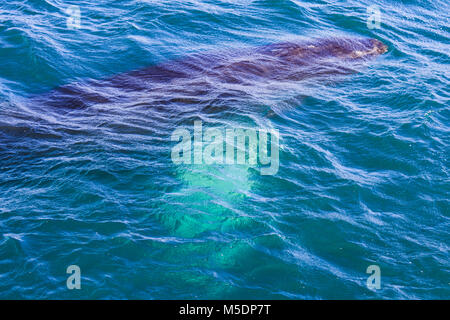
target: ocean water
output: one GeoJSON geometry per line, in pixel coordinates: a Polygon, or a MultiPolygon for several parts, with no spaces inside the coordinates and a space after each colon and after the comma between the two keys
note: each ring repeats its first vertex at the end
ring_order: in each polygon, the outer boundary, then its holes
{"type": "Polygon", "coordinates": [[[79,1],[39,0],[10,0],[0,2],[0,275],[0,299],[442,299],[450,298],[449,172],[450,4],[443,0],[430,1],[170,0],[79,1]],[[99,81],[151,66],[169,65],[185,57],[208,54],[227,60],[247,49],[285,41],[329,38],[376,38],[389,46],[387,53],[351,67],[354,72],[293,79],[230,83],[216,81],[196,82],[198,78],[152,86],[152,90],[132,90],[90,85],[91,81],[99,81]],[[279,131],[279,168],[275,175],[261,175],[257,167],[246,165],[175,164],[171,157],[171,135],[178,127],[192,130],[194,122],[201,120],[205,128],[265,128],[279,131]],[[98,97],[69,108],[63,101],[49,96],[60,86],[81,89],[98,97]],[[66,284],[69,265],[78,265],[81,271],[81,290],[69,290],[66,284]],[[380,289],[367,287],[367,267],[377,265],[380,270],[380,289]],[[380,11],[379,21],[372,16],[369,6],[376,5],[380,11]]]}

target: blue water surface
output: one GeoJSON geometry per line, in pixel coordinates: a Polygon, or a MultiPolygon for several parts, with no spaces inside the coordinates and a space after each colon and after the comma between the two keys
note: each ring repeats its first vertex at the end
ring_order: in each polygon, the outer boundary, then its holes
{"type": "Polygon", "coordinates": [[[0,299],[450,299],[449,171],[450,7],[448,0],[369,1],[233,0],[134,0],[112,1],[8,0],[0,4],[0,299]],[[283,81],[270,80],[242,85],[211,83],[201,91],[190,89],[193,82],[130,93],[112,101],[69,110],[36,104],[36,97],[43,97],[56,87],[102,79],[196,54],[214,53],[230,57],[246,48],[298,39],[375,37],[390,47],[387,53],[358,66],[351,75],[283,81]],[[171,133],[180,126],[191,129],[195,120],[202,120],[205,127],[277,129],[280,134],[280,165],[276,175],[261,175],[258,169],[247,165],[175,165],[171,158],[171,133]],[[81,290],[68,290],[66,268],[77,264],[81,270],[81,290]],[[367,266],[378,265],[381,271],[381,289],[367,288],[367,266]],[[370,29],[370,20],[372,4],[380,8],[380,25],[370,29]],[[68,19],[74,4],[80,11],[79,29],[68,19]]]}

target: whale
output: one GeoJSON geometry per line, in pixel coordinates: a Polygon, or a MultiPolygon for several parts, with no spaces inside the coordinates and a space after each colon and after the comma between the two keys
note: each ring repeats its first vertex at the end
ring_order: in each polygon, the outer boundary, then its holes
{"type": "MultiPolygon", "coordinates": [[[[131,127],[117,125],[117,121],[111,130],[137,132],[150,141],[167,141],[174,125],[179,126],[188,125],[203,112],[233,107],[233,93],[240,98],[246,89],[262,84],[293,82],[355,74],[355,67],[387,52],[389,48],[379,40],[370,38],[329,38],[297,41],[288,41],[264,45],[259,47],[194,54],[100,79],[90,79],[66,84],[32,97],[31,104],[41,112],[48,128],[55,123],[57,138],[64,134],[83,133],[83,121],[92,121],[100,127],[113,118],[139,124],[131,127]],[[113,117],[103,116],[100,112],[108,113],[111,109],[113,117]],[[140,105],[132,113],[127,107],[140,105]],[[78,118],[74,111],[79,111],[83,114],[78,118]],[[98,114],[95,106],[101,106],[98,114]],[[91,106],[94,112],[86,112],[91,106]],[[219,103],[215,103],[214,99],[220,99],[219,103]],[[110,106],[119,107],[119,111],[110,106]],[[151,112],[146,112],[148,108],[152,108],[151,112]]],[[[220,204],[224,201],[231,203],[239,203],[246,192],[250,192],[254,185],[252,170],[249,166],[229,166],[225,168],[210,166],[197,166],[194,170],[174,165],[173,174],[182,184],[171,192],[165,192],[162,206],[152,216],[173,235],[191,239],[205,232],[221,230],[232,232],[238,225],[247,226],[252,221],[250,217],[240,216],[220,204]]],[[[238,112],[249,112],[245,97],[237,102],[246,107],[238,112]]],[[[227,250],[225,256],[234,256],[236,249],[227,250]]],[[[27,135],[41,137],[31,131],[27,135]]],[[[170,150],[168,144],[162,149],[170,150]]],[[[225,117],[225,113],[218,114],[225,117]]]]}
{"type": "Polygon", "coordinates": [[[159,92],[160,96],[169,96],[168,91],[187,91],[192,96],[206,95],[216,84],[221,84],[251,86],[252,84],[270,81],[299,81],[313,77],[340,75],[350,74],[355,72],[353,64],[381,55],[388,51],[388,46],[379,40],[371,38],[330,38],[305,41],[294,41],[271,44],[260,47],[243,49],[236,52],[200,53],[135,70],[114,75],[104,79],[94,79],[62,85],[48,92],[34,97],[35,102],[48,107],[75,109],[86,108],[95,104],[108,104],[121,99],[125,100],[135,93],[143,94],[155,92],[159,92]]]}

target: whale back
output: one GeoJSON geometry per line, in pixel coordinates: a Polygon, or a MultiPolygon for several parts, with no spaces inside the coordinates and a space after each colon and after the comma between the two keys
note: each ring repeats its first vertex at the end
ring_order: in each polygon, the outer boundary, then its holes
{"type": "Polygon", "coordinates": [[[106,79],[92,80],[61,86],[37,97],[33,100],[43,106],[50,106],[59,108],[82,109],[94,104],[106,104],[118,101],[125,101],[133,96],[132,92],[141,96],[145,94],[153,97],[158,96],[162,99],[175,93],[182,96],[184,92],[193,97],[208,94],[220,85],[243,85],[247,86],[269,81],[297,81],[313,77],[347,74],[355,72],[347,63],[362,60],[387,52],[387,46],[375,39],[320,39],[306,42],[287,42],[268,45],[254,49],[247,49],[230,55],[210,54],[200,54],[116,75],[106,79]]]}

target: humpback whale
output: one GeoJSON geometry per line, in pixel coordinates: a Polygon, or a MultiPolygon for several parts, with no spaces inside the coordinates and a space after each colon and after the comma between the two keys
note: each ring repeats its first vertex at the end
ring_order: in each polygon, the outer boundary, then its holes
{"type": "Polygon", "coordinates": [[[389,48],[379,40],[368,38],[346,39],[332,38],[298,42],[287,42],[272,44],[257,48],[252,48],[229,54],[197,54],[184,58],[166,62],[141,69],[119,74],[105,79],[95,80],[88,80],[83,82],[64,85],[38,97],[37,100],[44,105],[72,109],[89,107],[90,105],[107,103],[127,98],[131,92],[145,93],[157,90],[163,96],[165,90],[188,90],[192,96],[205,94],[212,85],[217,83],[230,84],[250,85],[255,82],[273,80],[277,81],[297,80],[326,75],[353,73],[352,63],[370,58],[385,53],[389,48]]]}
{"type": "MultiPolygon", "coordinates": [[[[339,38],[269,44],[261,47],[241,49],[236,51],[196,54],[140,69],[118,74],[107,78],[82,81],[61,86],[32,98],[33,107],[37,108],[49,130],[56,137],[67,137],[68,141],[76,141],[76,146],[66,143],[74,150],[96,150],[97,144],[91,136],[97,133],[92,127],[98,128],[98,132],[106,132],[100,139],[112,140],[114,148],[121,146],[127,151],[128,137],[120,133],[138,134],[130,138],[137,140],[150,150],[156,150],[154,155],[145,149],[145,160],[152,156],[158,164],[155,170],[169,170],[182,185],[172,193],[165,190],[162,205],[155,211],[150,210],[152,217],[175,235],[185,237],[194,237],[206,231],[222,230],[227,231],[234,230],[238,226],[250,225],[251,218],[232,212],[226,204],[239,203],[243,193],[248,192],[253,186],[252,171],[245,166],[228,166],[224,170],[219,166],[200,166],[194,167],[172,166],[169,157],[171,144],[167,143],[174,127],[188,125],[199,118],[212,119],[218,110],[220,117],[228,121],[241,120],[240,113],[252,114],[246,94],[260,84],[272,90],[273,83],[282,88],[285,83],[355,73],[355,65],[387,52],[387,46],[375,39],[345,39],[339,38]],[[89,130],[83,128],[85,120],[89,122],[89,130]],[[83,135],[72,140],[73,133],[83,135]],[[87,136],[86,147],[80,142],[87,136]],[[245,113],[241,108],[241,103],[245,106],[245,113]]],[[[236,254],[235,249],[224,248],[226,257],[236,254]]],[[[156,177],[154,181],[162,181],[156,177]]]]}

